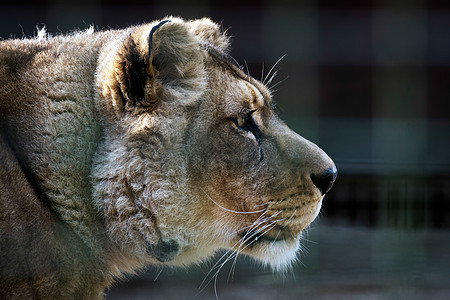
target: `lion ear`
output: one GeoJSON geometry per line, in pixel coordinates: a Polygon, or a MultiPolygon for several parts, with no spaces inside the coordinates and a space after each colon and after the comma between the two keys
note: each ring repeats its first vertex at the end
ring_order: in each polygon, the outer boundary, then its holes
{"type": "Polygon", "coordinates": [[[155,55],[156,49],[154,49],[153,44],[154,34],[160,27],[166,23],[171,22],[171,20],[163,20],[151,29],[149,34],[148,37],[148,55],[150,59],[151,65],[149,65],[149,72],[151,72],[155,66],[156,61],[155,60],[155,55]]]}
{"type": "Polygon", "coordinates": [[[134,34],[130,34],[123,43],[119,50],[115,61],[114,76],[120,91],[119,93],[121,97],[125,108],[132,108],[138,105],[141,106],[148,106],[155,102],[157,92],[156,85],[152,81],[152,77],[148,72],[148,68],[147,67],[150,62],[147,53],[145,53],[139,45],[139,39],[136,38],[134,34]]]}
{"type": "Polygon", "coordinates": [[[131,34],[126,40],[118,53],[119,57],[116,69],[116,78],[119,84],[125,107],[136,106],[146,107],[155,106],[162,97],[181,97],[198,93],[205,84],[204,79],[203,57],[198,38],[190,31],[182,20],[176,19],[162,21],[153,27],[142,27],[131,34]]]}
{"type": "Polygon", "coordinates": [[[147,72],[157,85],[160,84],[160,96],[169,97],[174,97],[186,99],[186,97],[194,97],[206,88],[205,71],[203,60],[205,52],[201,47],[201,42],[198,36],[192,33],[186,23],[179,19],[174,19],[162,21],[151,29],[148,35],[148,51],[149,63],[147,66],[147,72]]]}

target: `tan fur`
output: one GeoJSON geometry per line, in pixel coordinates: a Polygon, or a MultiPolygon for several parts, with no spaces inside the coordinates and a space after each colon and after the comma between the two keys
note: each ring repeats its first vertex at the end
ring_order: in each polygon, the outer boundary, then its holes
{"type": "Polygon", "coordinates": [[[317,216],[324,196],[309,177],[336,168],[324,152],[286,127],[273,112],[270,93],[264,85],[245,74],[230,62],[227,53],[228,39],[213,22],[207,19],[186,22],[180,19],[167,18],[171,21],[163,24],[157,22],[121,30],[94,33],[90,30],[66,36],[48,37],[41,31],[37,39],[4,41],[0,42],[0,285],[0,298],[92,299],[102,297],[104,291],[122,272],[132,272],[148,264],[185,265],[202,260],[221,248],[232,249],[252,256],[276,269],[283,269],[295,259],[301,233],[317,216]]]}

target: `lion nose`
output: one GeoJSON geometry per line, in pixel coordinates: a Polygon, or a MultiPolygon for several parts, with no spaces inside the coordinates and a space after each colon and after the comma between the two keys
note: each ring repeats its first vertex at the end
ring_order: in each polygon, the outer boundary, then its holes
{"type": "Polygon", "coordinates": [[[323,173],[319,174],[311,174],[311,179],[315,186],[321,191],[322,195],[326,194],[329,191],[333,185],[336,179],[337,175],[337,169],[335,167],[325,170],[323,173]]]}

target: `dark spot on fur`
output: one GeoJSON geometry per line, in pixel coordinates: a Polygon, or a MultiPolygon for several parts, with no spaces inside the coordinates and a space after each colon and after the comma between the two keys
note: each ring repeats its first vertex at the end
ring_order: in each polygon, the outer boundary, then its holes
{"type": "Polygon", "coordinates": [[[121,64],[123,75],[123,81],[121,85],[121,93],[127,98],[123,100],[131,100],[134,105],[137,102],[144,102],[145,95],[144,94],[145,88],[145,84],[147,80],[146,61],[144,57],[139,53],[136,47],[134,40],[130,37],[123,45],[122,58],[121,64]]]}
{"type": "Polygon", "coordinates": [[[32,62],[36,55],[42,51],[46,50],[46,47],[35,46],[37,47],[29,47],[22,49],[14,49],[2,48],[0,52],[0,60],[2,63],[2,68],[3,66],[2,72],[7,72],[7,76],[15,76],[21,71],[26,70],[31,62],[32,62]]]}
{"type": "Polygon", "coordinates": [[[161,240],[155,245],[152,245],[148,243],[148,247],[147,247],[150,255],[156,258],[158,261],[163,262],[167,262],[171,260],[176,257],[179,251],[179,246],[177,242],[173,240],[168,241],[168,242],[161,240]]]}

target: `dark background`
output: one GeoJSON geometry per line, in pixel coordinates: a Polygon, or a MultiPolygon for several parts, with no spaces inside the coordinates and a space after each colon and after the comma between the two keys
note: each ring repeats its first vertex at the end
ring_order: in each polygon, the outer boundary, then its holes
{"type": "MultiPolygon", "coordinates": [[[[446,256],[450,251],[450,1],[403,0],[335,1],[330,0],[284,1],[151,1],[138,0],[118,1],[5,1],[0,6],[0,35],[3,39],[35,36],[38,28],[46,27],[50,34],[66,33],[94,25],[96,29],[120,28],[150,21],[172,15],[188,19],[206,16],[221,24],[233,36],[232,55],[243,65],[245,60],[252,75],[261,79],[263,64],[265,75],[280,57],[287,54],[276,67],[278,74],[274,81],[275,97],[282,117],[291,128],[319,145],[335,160],[339,173],[337,182],[325,200],[320,218],[309,234],[309,250],[290,276],[272,276],[269,272],[250,267],[247,259],[240,260],[242,269],[231,282],[227,283],[228,270],[219,281],[219,298],[248,299],[245,292],[261,292],[260,299],[294,299],[300,296],[324,299],[359,299],[413,299],[430,296],[431,291],[439,291],[433,296],[446,298],[448,290],[440,280],[450,276],[450,263],[446,256]],[[260,282],[271,288],[265,291],[260,282]]],[[[114,288],[109,297],[146,297],[150,295],[174,299],[213,297],[212,283],[197,297],[188,286],[198,286],[212,264],[191,271],[164,270],[158,281],[153,281],[156,271],[150,270],[130,283],[114,288]],[[173,282],[187,289],[172,290],[173,282]]]]}

